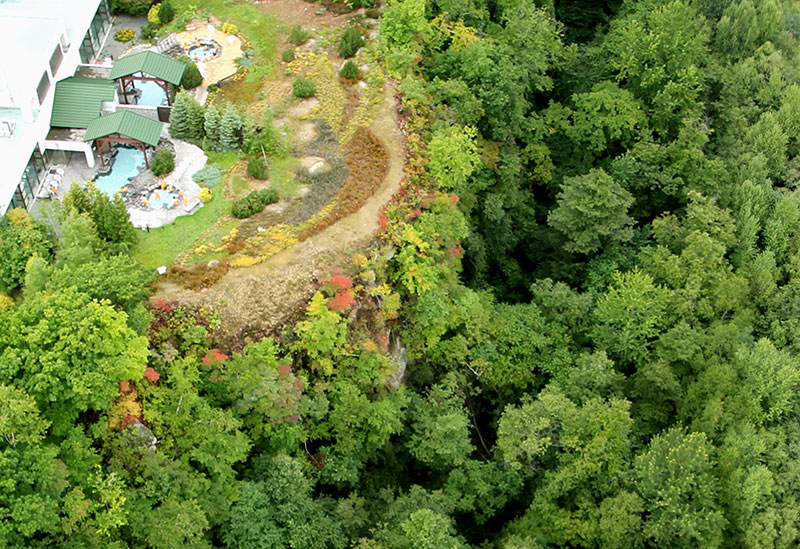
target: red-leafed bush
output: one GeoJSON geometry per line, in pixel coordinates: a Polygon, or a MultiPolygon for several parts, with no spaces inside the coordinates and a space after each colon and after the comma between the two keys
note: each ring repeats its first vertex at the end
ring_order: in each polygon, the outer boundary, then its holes
{"type": "Polygon", "coordinates": [[[289,375],[291,372],[291,367],[287,364],[281,364],[278,369],[279,373],[282,375],[289,375]]]}
{"type": "Polygon", "coordinates": [[[211,349],[202,359],[202,363],[207,366],[214,364],[220,363],[226,361],[229,357],[224,353],[216,349],[211,349]]]}
{"type": "Polygon", "coordinates": [[[303,385],[303,384],[302,380],[298,379],[297,379],[295,383],[295,384],[298,389],[302,389],[303,385]]]}
{"type": "Polygon", "coordinates": [[[451,203],[454,204],[458,203],[460,199],[459,196],[454,193],[451,193],[450,196],[451,203]]]}
{"type": "Polygon", "coordinates": [[[449,254],[453,257],[458,258],[462,257],[463,253],[463,249],[460,247],[456,246],[447,250],[449,254]]]}
{"type": "Polygon", "coordinates": [[[119,380],[118,382],[120,393],[125,394],[129,394],[132,390],[132,388],[129,381],[125,380],[119,380]]]}
{"type": "Polygon", "coordinates": [[[354,298],[353,291],[350,289],[339,293],[331,300],[326,305],[331,309],[340,312],[342,312],[349,308],[354,302],[354,298]]]}
{"type": "Polygon", "coordinates": [[[156,370],[151,367],[147,367],[144,372],[144,378],[153,383],[156,383],[160,378],[160,374],[156,370]]]}
{"type": "Polygon", "coordinates": [[[337,274],[332,276],[329,282],[337,291],[342,291],[350,289],[353,287],[353,283],[351,279],[341,274],[337,274]]]}

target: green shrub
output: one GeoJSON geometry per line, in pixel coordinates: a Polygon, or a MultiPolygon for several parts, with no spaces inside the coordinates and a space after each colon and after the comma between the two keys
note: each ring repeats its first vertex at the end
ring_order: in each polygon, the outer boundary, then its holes
{"type": "Polygon", "coordinates": [[[289,42],[299,46],[307,41],[309,37],[308,33],[302,29],[299,24],[291,29],[288,39],[289,42]]]}
{"type": "Polygon", "coordinates": [[[239,219],[244,219],[262,211],[269,204],[276,203],[279,199],[278,194],[273,188],[269,188],[251,192],[245,197],[236,201],[233,203],[231,212],[233,216],[239,219]]]}
{"type": "Polygon", "coordinates": [[[137,16],[145,15],[148,11],[151,4],[151,0],[111,0],[110,5],[112,12],[132,15],[137,16]]]}
{"type": "Polygon", "coordinates": [[[342,67],[339,72],[339,75],[343,78],[352,80],[358,77],[359,73],[359,68],[352,60],[348,60],[342,67]]]}
{"type": "Polygon", "coordinates": [[[284,51],[281,56],[283,62],[288,62],[286,63],[293,61],[295,57],[295,53],[294,50],[290,49],[284,51]]]}
{"type": "Polygon", "coordinates": [[[149,23],[157,25],[161,25],[158,15],[160,8],[161,4],[158,3],[151,6],[147,13],[147,19],[149,23]]]}
{"type": "Polygon", "coordinates": [[[316,92],[315,84],[310,80],[306,78],[298,78],[293,85],[293,92],[295,97],[302,98],[306,98],[314,96],[316,92]]]}
{"type": "Polygon", "coordinates": [[[269,178],[269,170],[267,165],[262,156],[253,156],[248,159],[247,169],[250,176],[259,180],[265,180],[269,178]]]}
{"type": "Polygon", "coordinates": [[[378,19],[379,18],[381,13],[379,8],[375,7],[369,7],[369,8],[365,10],[365,16],[368,18],[374,19],[378,19]]]}
{"type": "Polygon", "coordinates": [[[175,11],[171,4],[168,0],[164,0],[161,5],[158,11],[158,19],[162,25],[166,24],[170,22],[174,19],[175,15],[175,11]]]}
{"type": "Polygon", "coordinates": [[[193,180],[200,185],[208,188],[212,188],[218,185],[221,181],[223,173],[219,166],[215,164],[209,164],[204,167],[192,175],[193,180]]]}
{"type": "Polygon", "coordinates": [[[186,56],[180,56],[176,59],[180,61],[186,66],[186,68],[182,77],[180,85],[185,89],[190,89],[196,87],[201,84],[203,79],[197,66],[191,59],[186,56]]]}
{"type": "Polygon", "coordinates": [[[150,40],[156,37],[159,28],[158,24],[148,23],[143,25],[141,29],[140,35],[142,39],[146,40],[150,40]]]}
{"type": "Polygon", "coordinates": [[[161,148],[156,151],[151,166],[151,170],[155,176],[160,176],[169,173],[174,169],[174,153],[167,149],[161,148]]]}
{"type": "Polygon", "coordinates": [[[338,47],[340,56],[344,58],[349,58],[354,56],[355,54],[364,44],[361,34],[356,28],[350,27],[343,34],[338,47]]]}
{"type": "Polygon", "coordinates": [[[119,42],[128,42],[132,40],[135,36],[135,31],[128,28],[117,31],[114,36],[114,39],[119,42]]]}

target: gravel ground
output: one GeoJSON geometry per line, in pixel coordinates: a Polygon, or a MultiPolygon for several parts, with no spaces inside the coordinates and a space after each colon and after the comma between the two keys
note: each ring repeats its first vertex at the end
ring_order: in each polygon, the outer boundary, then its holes
{"type": "Polygon", "coordinates": [[[121,54],[133,46],[145,42],[140,37],[141,27],[147,23],[147,19],[143,16],[135,17],[127,15],[115,15],[112,22],[112,27],[104,48],[98,62],[102,62],[106,57],[110,57],[114,60],[118,59],[121,54]],[[129,28],[135,31],[136,35],[132,41],[124,43],[119,42],[114,39],[115,32],[125,28],[129,28]]]}

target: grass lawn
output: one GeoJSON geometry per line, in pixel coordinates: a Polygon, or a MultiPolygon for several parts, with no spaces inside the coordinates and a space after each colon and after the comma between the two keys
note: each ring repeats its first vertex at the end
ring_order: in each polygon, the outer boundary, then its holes
{"type": "Polygon", "coordinates": [[[270,186],[278,192],[281,198],[290,198],[295,197],[303,184],[299,182],[295,179],[295,173],[300,163],[298,159],[292,156],[288,156],[282,159],[272,159],[270,162],[270,186]]]}
{"type": "MultiPolygon", "coordinates": [[[[241,32],[250,40],[259,57],[256,61],[258,65],[267,66],[272,70],[276,56],[276,44],[281,26],[279,22],[273,17],[251,4],[241,3],[237,5],[229,5],[229,0],[205,0],[200,8],[209,9],[210,13],[224,22],[231,22],[236,24],[241,32]]],[[[177,13],[182,13],[191,7],[198,7],[196,0],[174,0],[172,3],[177,13]]]]}
{"type": "Polygon", "coordinates": [[[192,215],[179,217],[172,223],[163,227],[140,233],[139,241],[133,252],[133,257],[143,265],[147,267],[155,267],[172,264],[177,257],[189,246],[193,244],[200,234],[219,219],[223,215],[229,212],[230,202],[222,197],[220,191],[215,191],[214,199],[202,207],[192,215]]]}

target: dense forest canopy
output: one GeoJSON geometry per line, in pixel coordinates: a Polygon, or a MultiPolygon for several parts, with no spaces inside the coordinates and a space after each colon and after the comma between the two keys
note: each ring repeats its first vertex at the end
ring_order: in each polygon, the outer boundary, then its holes
{"type": "Polygon", "coordinates": [[[119,203],[78,193],[64,201],[57,232],[17,211],[0,220],[0,282],[14,299],[0,295],[0,544],[16,547],[452,548],[637,547],[794,547],[800,544],[800,357],[800,48],[800,3],[786,0],[541,0],[391,0],[382,12],[379,48],[386,71],[397,80],[410,155],[405,188],[383,215],[380,242],[355,258],[356,270],[332,276],[309,301],[304,319],[273,337],[227,330],[213,311],[146,299],[152,276],[127,256],[132,236],[119,203]]]}

